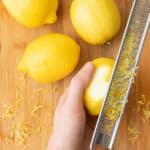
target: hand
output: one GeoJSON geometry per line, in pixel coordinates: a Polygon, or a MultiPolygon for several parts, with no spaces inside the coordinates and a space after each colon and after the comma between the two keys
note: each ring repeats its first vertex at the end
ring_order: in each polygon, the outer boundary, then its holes
{"type": "Polygon", "coordinates": [[[66,91],[61,97],[54,116],[54,122],[53,127],[52,134],[49,141],[48,150],[78,150],[82,149],[85,126],[86,118],[85,111],[83,105],[83,101],[82,103],[84,91],[88,84],[92,76],[94,69],[94,68],[93,64],[89,62],[83,67],[71,81],[69,88],[66,91]]]}

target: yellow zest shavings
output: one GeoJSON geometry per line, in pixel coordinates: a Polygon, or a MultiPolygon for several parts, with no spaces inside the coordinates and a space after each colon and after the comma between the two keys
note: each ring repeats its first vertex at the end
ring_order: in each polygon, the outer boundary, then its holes
{"type": "Polygon", "coordinates": [[[137,71],[139,68],[139,66],[137,66],[135,70],[135,72],[133,76],[133,79],[132,83],[134,84],[135,83],[135,79],[136,77],[137,71]]]}
{"type": "Polygon", "coordinates": [[[111,123],[109,124],[104,125],[104,127],[103,127],[105,132],[106,132],[107,135],[110,135],[112,127],[113,127],[113,124],[111,123]]]}
{"type": "Polygon", "coordinates": [[[16,113],[15,107],[11,106],[9,106],[5,112],[3,116],[3,119],[6,120],[8,119],[9,120],[13,119],[16,115],[17,111],[16,113]]]}
{"type": "Polygon", "coordinates": [[[32,111],[32,116],[37,117],[38,117],[38,114],[37,114],[40,110],[44,108],[44,104],[38,104],[34,105],[34,107],[32,111]]]}
{"type": "Polygon", "coordinates": [[[24,97],[23,98],[23,94],[17,87],[16,90],[16,100],[13,106],[6,106],[6,109],[4,113],[1,117],[5,120],[9,120],[13,119],[16,115],[17,114],[17,110],[20,106],[21,101],[24,97]]]}
{"type": "Polygon", "coordinates": [[[137,103],[137,110],[136,111],[138,112],[142,109],[140,108],[146,104],[146,98],[144,94],[141,95],[141,100],[138,100],[137,103]]]}
{"type": "Polygon", "coordinates": [[[137,102],[137,107],[136,112],[140,112],[141,108],[141,106],[145,104],[143,101],[139,100],[137,102]]]}
{"type": "Polygon", "coordinates": [[[18,123],[14,126],[15,136],[16,140],[18,141],[18,145],[22,146],[26,144],[28,138],[31,134],[35,132],[35,127],[34,129],[31,125],[27,124],[25,124],[20,122],[18,123]]]}
{"type": "Polygon", "coordinates": [[[143,122],[145,122],[149,120],[150,120],[150,102],[146,102],[146,97],[143,93],[141,96],[141,98],[142,100],[144,104],[142,104],[146,107],[143,107],[142,111],[143,109],[142,119],[143,117],[143,122]]]}
{"type": "Polygon", "coordinates": [[[141,132],[136,128],[135,127],[133,128],[129,126],[128,129],[129,138],[128,139],[130,143],[131,141],[131,144],[135,144],[136,140],[137,140],[139,135],[141,132]]]}
{"type": "Polygon", "coordinates": [[[17,145],[21,146],[25,146],[29,137],[34,134],[42,132],[41,131],[41,126],[39,126],[36,128],[35,128],[32,126],[31,125],[19,122],[17,123],[16,123],[14,127],[12,129],[10,133],[4,138],[4,142],[7,144],[11,144],[15,142],[16,140],[17,145]]]}
{"type": "Polygon", "coordinates": [[[140,105],[144,105],[146,103],[144,101],[140,100],[139,100],[136,102],[140,105]]]}
{"type": "Polygon", "coordinates": [[[34,107],[31,113],[33,117],[38,117],[39,116],[39,112],[45,109],[45,111],[46,109],[49,117],[50,117],[54,116],[53,115],[54,108],[53,105],[49,104],[49,105],[40,104],[36,104],[35,106],[34,104],[34,107]]]}
{"type": "Polygon", "coordinates": [[[51,93],[55,94],[58,90],[57,88],[49,88],[48,90],[47,88],[47,93],[51,92],[51,93]]]}
{"type": "Polygon", "coordinates": [[[129,126],[128,125],[128,130],[129,134],[137,134],[141,133],[137,128],[133,128],[129,126]]]}
{"type": "MultiPolygon", "coordinates": [[[[12,130],[8,135],[3,137],[3,140],[0,136],[0,142],[3,141],[7,144],[17,143],[17,145],[24,146],[25,146],[30,136],[34,134],[39,134],[44,126],[37,126],[33,127],[31,123],[31,125],[19,122],[15,124],[15,125],[12,129],[12,130]]],[[[1,118],[5,120],[12,119],[16,116],[18,111],[19,111],[20,104],[23,99],[24,101],[24,96],[21,90],[17,88],[16,89],[16,100],[12,106],[9,106],[5,104],[5,108],[3,109],[6,109],[3,115],[1,116],[0,117],[1,118]]],[[[45,108],[48,115],[48,116],[52,118],[54,109],[53,105],[43,104],[35,104],[32,111],[32,116],[37,117],[38,117],[40,112],[45,108]]],[[[41,88],[34,90],[34,93],[40,93],[43,89],[41,88]]],[[[58,90],[56,89],[52,90],[56,92],[58,90]]]]}
{"type": "MultiPolygon", "coordinates": [[[[105,112],[107,112],[105,114],[107,119],[111,121],[114,121],[118,118],[121,111],[121,102],[120,101],[116,101],[110,100],[109,102],[109,106],[105,108],[105,112]]],[[[119,95],[117,94],[121,92],[115,93],[117,92],[111,94],[115,94],[115,97],[118,97],[120,94],[119,95]]]]}
{"type": "Polygon", "coordinates": [[[24,97],[22,91],[17,88],[16,89],[16,101],[20,101],[24,99],[24,97]]]}
{"type": "Polygon", "coordinates": [[[7,137],[6,136],[5,140],[4,140],[6,144],[12,144],[13,142],[13,140],[11,138],[7,137]]]}
{"type": "Polygon", "coordinates": [[[34,88],[33,93],[39,93],[44,89],[40,88],[39,89],[35,89],[34,88]]]}
{"type": "Polygon", "coordinates": [[[145,120],[145,121],[150,119],[150,110],[143,110],[143,116],[145,120]]]}
{"type": "Polygon", "coordinates": [[[144,103],[146,102],[146,97],[143,93],[141,96],[141,97],[144,103]]]}
{"type": "Polygon", "coordinates": [[[14,104],[14,108],[18,109],[20,106],[21,101],[24,99],[23,93],[18,89],[17,88],[16,96],[16,100],[14,104]]]}
{"type": "Polygon", "coordinates": [[[140,112],[141,117],[140,115],[140,117],[143,122],[144,123],[149,120],[150,120],[150,102],[148,101],[146,101],[146,96],[143,94],[141,94],[141,99],[137,101],[137,103],[136,112],[140,112]]]}
{"type": "Polygon", "coordinates": [[[18,107],[20,106],[21,98],[20,100],[20,95],[17,91],[17,95],[16,100],[13,106],[8,106],[3,116],[1,117],[5,120],[10,120],[14,118],[16,116],[18,107]]]}
{"type": "Polygon", "coordinates": [[[105,116],[108,121],[109,119],[109,122],[103,125],[103,129],[106,133],[106,134],[110,135],[112,129],[114,124],[112,123],[116,121],[116,120],[119,116],[121,112],[121,106],[117,101],[112,103],[111,104],[111,100],[110,102],[112,107],[105,107],[105,116]]]}
{"type": "Polygon", "coordinates": [[[12,130],[6,138],[5,136],[4,142],[7,144],[12,144],[14,141],[14,131],[12,130]]]}
{"type": "Polygon", "coordinates": [[[115,109],[106,109],[106,115],[107,119],[112,120],[110,121],[115,121],[113,120],[117,119],[118,116],[121,111],[121,106],[118,106],[116,105],[115,109]]]}
{"type": "Polygon", "coordinates": [[[134,134],[134,136],[129,137],[128,141],[129,140],[130,143],[131,141],[131,144],[135,144],[136,140],[138,139],[138,135],[136,134],[134,134]]]}

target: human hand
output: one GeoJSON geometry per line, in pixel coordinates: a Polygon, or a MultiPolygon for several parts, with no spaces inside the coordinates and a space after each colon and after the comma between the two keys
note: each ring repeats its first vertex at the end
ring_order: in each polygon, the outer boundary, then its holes
{"type": "Polygon", "coordinates": [[[66,91],[61,97],[57,107],[56,110],[54,117],[54,122],[51,136],[49,141],[48,150],[78,150],[82,149],[83,143],[84,132],[86,119],[85,111],[83,105],[83,97],[84,91],[88,84],[91,78],[94,71],[94,67],[92,63],[89,62],[83,67],[71,81],[69,88],[66,91]]]}

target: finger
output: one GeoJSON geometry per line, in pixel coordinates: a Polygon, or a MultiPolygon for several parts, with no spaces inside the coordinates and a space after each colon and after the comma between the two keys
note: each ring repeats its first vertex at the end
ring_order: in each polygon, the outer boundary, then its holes
{"type": "Polygon", "coordinates": [[[57,108],[58,107],[62,107],[63,104],[67,98],[68,92],[68,87],[65,92],[60,98],[58,104],[57,108]]]}
{"type": "Polygon", "coordinates": [[[72,80],[69,88],[68,95],[68,103],[69,101],[74,104],[77,103],[82,102],[81,100],[83,96],[83,93],[89,82],[92,76],[94,69],[94,67],[92,63],[90,62],[88,62],[75,76],[72,80]]]}

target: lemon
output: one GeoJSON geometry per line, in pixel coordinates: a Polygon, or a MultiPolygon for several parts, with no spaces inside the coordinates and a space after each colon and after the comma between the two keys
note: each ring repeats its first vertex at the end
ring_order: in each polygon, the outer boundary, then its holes
{"type": "Polygon", "coordinates": [[[118,32],[120,28],[121,22],[120,14],[117,6],[114,0],[73,0],[70,11],[71,20],[74,28],[78,34],[79,34],[82,39],[91,44],[103,44],[109,40],[111,40],[118,32]]]}
{"type": "Polygon", "coordinates": [[[40,26],[44,24],[49,24],[54,23],[57,19],[56,13],[58,5],[58,0],[2,0],[5,6],[10,13],[17,21],[26,26],[31,27],[36,27],[40,26]]]}
{"type": "Polygon", "coordinates": [[[84,106],[85,106],[87,110],[90,115],[94,115],[95,116],[99,114],[100,110],[104,100],[104,97],[108,88],[109,83],[113,68],[114,64],[114,60],[110,58],[98,58],[94,60],[93,63],[95,67],[95,72],[93,76],[93,78],[89,84],[85,92],[84,99],[84,106]]]}
{"type": "Polygon", "coordinates": [[[45,83],[49,82],[53,82],[62,79],[71,73],[74,69],[78,62],[80,53],[80,48],[78,44],[72,39],[66,35],[55,33],[51,34],[43,35],[32,42],[28,45],[22,58],[19,64],[18,65],[18,69],[23,72],[25,73],[29,73],[33,79],[34,79],[40,82],[45,82],[45,83]]]}

